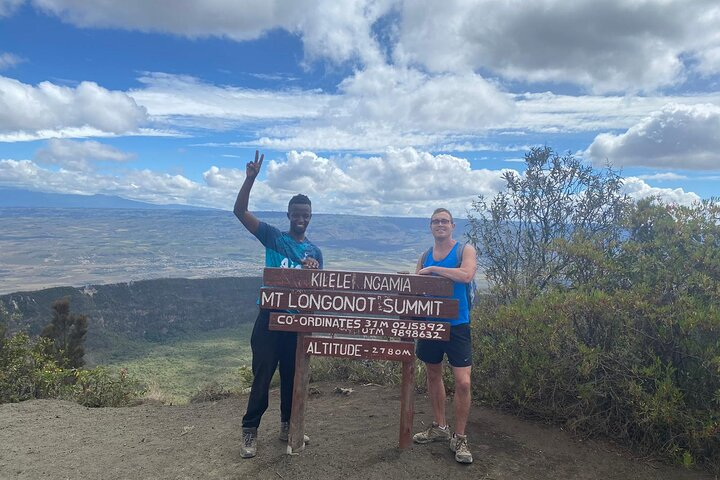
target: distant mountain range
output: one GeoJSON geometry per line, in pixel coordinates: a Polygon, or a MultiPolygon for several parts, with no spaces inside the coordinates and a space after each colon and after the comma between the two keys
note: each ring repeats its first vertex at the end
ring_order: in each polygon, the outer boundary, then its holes
{"type": "Polygon", "coordinates": [[[117,196],[101,195],[102,194],[90,195],[64,194],[39,192],[16,188],[0,187],[0,208],[80,208],[147,209],[197,210],[215,210],[207,208],[186,205],[174,204],[161,205],[125,199],[117,196]]]}

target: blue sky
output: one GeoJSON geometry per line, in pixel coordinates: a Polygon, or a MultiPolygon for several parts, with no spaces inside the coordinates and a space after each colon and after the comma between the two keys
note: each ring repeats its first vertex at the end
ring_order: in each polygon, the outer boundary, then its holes
{"type": "Polygon", "coordinates": [[[0,0],[0,184],[47,192],[108,194],[157,203],[179,203],[230,209],[244,177],[244,165],[259,148],[267,158],[250,202],[253,209],[283,209],[289,196],[302,191],[310,196],[317,212],[423,216],[440,204],[463,213],[478,194],[491,196],[503,186],[501,175],[506,169],[522,171],[521,157],[534,145],[547,145],[601,166],[607,161],[623,171],[626,192],[635,198],[656,195],[673,202],[686,203],[720,194],[720,5],[714,0],[503,1],[287,0],[205,0],[94,2],[75,0],[0,0]]]}

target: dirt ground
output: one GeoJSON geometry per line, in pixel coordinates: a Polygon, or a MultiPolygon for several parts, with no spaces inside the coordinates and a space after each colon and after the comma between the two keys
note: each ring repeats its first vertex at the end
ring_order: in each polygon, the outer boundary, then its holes
{"type": "MultiPolygon", "coordinates": [[[[270,406],[259,432],[258,457],[243,460],[239,454],[241,435],[240,422],[246,403],[246,398],[231,398],[216,402],[178,406],[141,405],[137,407],[90,409],[65,401],[37,401],[0,405],[0,479],[364,479],[368,480],[435,479],[581,479],[624,480],[675,479],[710,480],[713,476],[634,457],[626,451],[600,441],[581,441],[556,427],[549,427],[480,407],[474,407],[467,432],[475,462],[469,466],[457,464],[447,444],[416,445],[405,451],[397,449],[399,422],[399,387],[366,386],[332,383],[312,384],[321,392],[309,398],[306,416],[306,431],[312,441],[299,456],[287,456],[285,445],[277,439],[279,394],[272,391],[270,406]],[[348,397],[332,393],[337,386],[355,389],[348,397]]],[[[419,394],[416,398],[415,430],[421,429],[431,416],[427,397],[419,394]]]]}

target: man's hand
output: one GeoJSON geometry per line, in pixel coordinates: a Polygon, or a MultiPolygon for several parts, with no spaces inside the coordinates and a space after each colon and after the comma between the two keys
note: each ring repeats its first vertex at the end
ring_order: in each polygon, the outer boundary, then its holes
{"type": "Polygon", "coordinates": [[[246,168],[246,177],[239,191],[234,207],[234,214],[251,233],[255,234],[258,230],[260,222],[257,218],[248,211],[249,196],[252,187],[262,165],[264,158],[264,154],[259,156],[259,151],[256,150],[255,156],[255,160],[247,163],[246,168]]]}
{"type": "Polygon", "coordinates": [[[435,273],[435,266],[431,266],[420,269],[417,273],[417,274],[422,275],[433,275],[431,274],[435,273]]]}
{"type": "Polygon", "coordinates": [[[314,258],[310,257],[306,257],[306,258],[302,260],[302,268],[307,269],[318,269],[319,267],[319,261],[314,258]]]}
{"type": "Polygon", "coordinates": [[[254,180],[259,173],[264,159],[264,154],[260,155],[258,150],[256,150],[255,155],[255,160],[247,163],[246,168],[246,174],[247,178],[254,180]]]}

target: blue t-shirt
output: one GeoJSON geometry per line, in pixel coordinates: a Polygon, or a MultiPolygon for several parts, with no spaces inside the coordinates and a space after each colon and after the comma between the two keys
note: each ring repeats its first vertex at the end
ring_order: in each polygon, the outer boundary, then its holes
{"type": "MultiPolygon", "coordinates": [[[[459,325],[470,322],[469,308],[468,303],[466,283],[458,282],[453,282],[453,293],[452,298],[458,299],[459,305],[459,314],[457,318],[449,319],[452,326],[459,325]]],[[[437,262],[433,258],[433,247],[430,248],[423,264],[423,268],[431,266],[437,266],[449,268],[457,268],[462,260],[459,256],[458,248],[461,242],[456,243],[446,257],[437,262]]],[[[437,322],[439,319],[435,319],[437,322]]]]}
{"type": "Polygon", "coordinates": [[[276,228],[264,222],[260,222],[255,236],[266,248],[266,255],[265,266],[270,267],[293,268],[302,268],[302,260],[309,257],[316,259],[319,263],[319,267],[323,268],[323,258],[320,249],[312,243],[306,237],[302,242],[298,242],[294,239],[286,232],[282,232],[276,228]]]}

